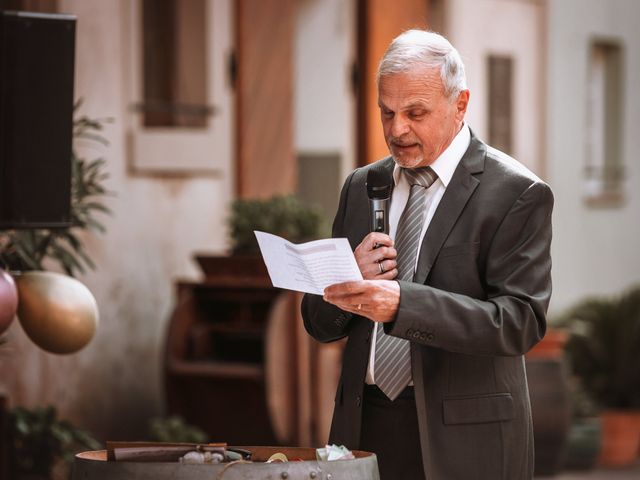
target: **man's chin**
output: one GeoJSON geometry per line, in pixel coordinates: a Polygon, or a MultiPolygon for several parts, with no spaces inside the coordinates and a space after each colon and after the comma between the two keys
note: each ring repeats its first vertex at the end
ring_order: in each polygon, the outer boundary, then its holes
{"type": "Polygon", "coordinates": [[[418,156],[410,156],[394,153],[396,152],[391,152],[392,157],[397,165],[403,168],[416,168],[422,166],[421,164],[425,161],[422,155],[418,156]]]}

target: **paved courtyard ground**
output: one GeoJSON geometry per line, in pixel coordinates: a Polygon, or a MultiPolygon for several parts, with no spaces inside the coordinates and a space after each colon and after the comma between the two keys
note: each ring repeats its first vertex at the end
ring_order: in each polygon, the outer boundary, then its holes
{"type": "Polygon", "coordinates": [[[535,477],[542,479],[546,478],[554,480],[634,480],[640,480],[640,462],[633,467],[634,468],[621,470],[607,469],[608,470],[600,469],[588,472],[566,472],[553,477],[535,477]]]}

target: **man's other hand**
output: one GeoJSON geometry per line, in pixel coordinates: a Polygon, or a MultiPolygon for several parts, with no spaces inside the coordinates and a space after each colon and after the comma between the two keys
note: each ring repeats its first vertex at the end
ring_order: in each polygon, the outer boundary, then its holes
{"type": "Polygon", "coordinates": [[[346,311],[366,317],[377,322],[389,322],[394,319],[399,306],[400,296],[400,287],[398,282],[390,280],[365,280],[363,281],[354,281],[331,285],[324,290],[324,300],[346,311]]]}
{"type": "Polygon", "coordinates": [[[354,252],[355,258],[362,275],[365,280],[393,280],[398,274],[396,261],[397,253],[393,245],[393,241],[388,235],[378,232],[370,232],[356,248],[354,252]]]}

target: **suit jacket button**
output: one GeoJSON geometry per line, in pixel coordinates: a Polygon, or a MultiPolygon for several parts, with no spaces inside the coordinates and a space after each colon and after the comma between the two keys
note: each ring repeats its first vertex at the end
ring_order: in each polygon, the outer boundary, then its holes
{"type": "Polygon", "coordinates": [[[361,404],[361,397],[359,394],[356,398],[356,405],[359,407],[361,404]]]}
{"type": "Polygon", "coordinates": [[[414,340],[415,339],[419,339],[421,335],[422,334],[418,331],[415,331],[413,335],[414,340]]]}
{"type": "Polygon", "coordinates": [[[406,335],[410,337],[413,335],[414,331],[412,329],[408,329],[406,332],[406,335]]]}
{"type": "Polygon", "coordinates": [[[427,337],[428,336],[424,333],[420,335],[420,339],[421,341],[425,341],[427,337]]]}
{"type": "Polygon", "coordinates": [[[433,341],[434,339],[434,335],[433,333],[429,333],[426,335],[426,339],[429,341],[433,341]]]}

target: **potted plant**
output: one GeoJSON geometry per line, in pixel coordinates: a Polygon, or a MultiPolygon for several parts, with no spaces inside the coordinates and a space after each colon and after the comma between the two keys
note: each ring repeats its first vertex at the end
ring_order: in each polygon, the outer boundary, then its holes
{"type": "MultiPolygon", "coordinates": [[[[95,214],[111,212],[102,202],[101,198],[110,194],[103,185],[108,176],[104,169],[106,161],[102,157],[90,160],[81,157],[74,148],[72,155],[71,202],[71,227],[59,229],[33,229],[0,231],[0,267],[12,271],[46,270],[45,260],[59,265],[69,276],[85,273],[87,268],[95,269],[95,265],[86,251],[80,233],[86,231],[104,233],[105,228],[95,214]]],[[[101,134],[105,124],[110,119],[91,119],[85,116],[79,116],[74,120],[73,135],[75,140],[85,140],[107,145],[107,141],[101,134]]],[[[79,100],[73,109],[77,111],[81,104],[79,100]]]]}
{"type": "Polygon", "coordinates": [[[579,379],[585,390],[602,410],[601,415],[603,438],[600,462],[608,466],[622,466],[634,463],[640,446],[640,363],[638,356],[640,349],[640,285],[615,298],[594,298],[583,301],[566,314],[561,321],[571,332],[566,350],[573,373],[579,379]]]}
{"type": "Polygon", "coordinates": [[[11,477],[20,480],[58,480],[69,478],[69,471],[75,454],[82,450],[95,450],[100,448],[100,444],[89,434],[66,421],[58,420],[56,410],[51,406],[31,410],[19,407],[12,410],[9,416],[9,428],[11,443],[9,447],[12,461],[11,477]]]}
{"type": "Polygon", "coordinates": [[[205,275],[220,277],[248,277],[268,279],[266,268],[259,252],[259,247],[254,234],[255,229],[283,237],[292,242],[299,243],[321,238],[328,235],[327,221],[320,208],[306,205],[292,195],[279,195],[267,199],[235,200],[231,206],[231,213],[228,220],[230,245],[231,249],[230,256],[216,256],[197,254],[195,257],[205,275]]]}
{"type": "Polygon", "coordinates": [[[150,420],[149,427],[149,434],[150,440],[154,442],[173,443],[194,443],[203,444],[207,442],[207,436],[205,432],[196,426],[186,423],[182,417],[174,415],[165,418],[161,417],[157,417],[150,420]]]}
{"type": "Polygon", "coordinates": [[[584,389],[577,378],[573,377],[570,387],[573,415],[568,437],[564,464],[564,468],[570,470],[579,470],[583,471],[593,469],[597,462],[598,456],[601,450],[602,430],[597,408],[594,401],[584,389]]]}

